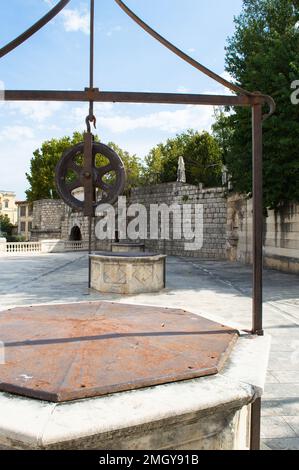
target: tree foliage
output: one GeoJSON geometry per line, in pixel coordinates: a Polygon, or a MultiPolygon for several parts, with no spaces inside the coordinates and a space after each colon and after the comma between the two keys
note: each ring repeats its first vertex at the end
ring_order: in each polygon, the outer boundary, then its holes
{"type": "Polygon", "coordinates": [[[112,142],[109,142],[108,145],[110,147],[119,155],[123,162],[126,169],[126,175],[127,179],[126,186],[126,193],[132,188],[140,185],[142,181],[143,170],[143,166],[140,160],[136,155],[132,155],[128,152],[122,149],[116,144],[112,142]]]}
{"type": "Polygon", "coordinates": [[[9,238],[12,234],[12,233],[14,226],[7,215],[0,214],[0,237],[3,236],[6,238],[9,238]]]}
{"type": "MultiPolygon", "coordinates": [[[[72,137],[66,136],[60,139],[52,139],[43,143],[40,149],[37,149],[33,154],[30,165],[30,172],[26,174],[30,187],[26,192],[27,200],[32,201],[40,199],[54,199],[59,198],[56,188],[55,181],[55,169],[57,164],[65,150],[83,141],[83,133],[75,132],[72,137]]],[[[111,141],[108,145],[114,149],[123,160],[128,176],[127,185],[127,189],[138,184],[141,177],[141,172],[142,166],[136,155],[131,155],[127,152],[123,150],[111,141]]],[[[105,158],[101,156],[97,156],[97,166],[101,163],[106,164],[105,158]]],[[[76,163],[82,163],[83,157],[79,155],[76,159],[76,163]]],[[[98,136],[95,136],[95,140],[99,140],[98,136]]]]}
{"type": "Polygon", "coordinates": [[[220,147],[221,151],[223,164],[226,165],[228,161],[231,150],[231,141],[233,134],[234,130],[232,127],[231,121],[228,118],[225,107],[214,108],[214,115],[215,121],[212,127],[213,135],[216,139],[220,147]]]}
{"type": "MultiPolygon", "coordinates": [[[[235,34],[229,39],[226,51],[226,69],[237,83],[250,91],[258,91],[272,96],[276,100],[277,108],[276,114],[264,123],[264,203],[266,207],[274,208],[285,202],[299,200],[299,153],[298,149],[299,127],[299,107],[291,103],[291,83],[299,78],[299,2],[294,0],[244,0],[242,14],[235,19],[235,34]]],[[[234,189],[241,192],[250,193],[252,186],[251,145],[252,144],[250,110],[238,108],[226,116],[220,113],[214,127],[214,133],[220,144],[233,181],[234,189]]]]}
{"type": "Polygon", "coordinates": [[[174,138],[168,139],[166,143],[160,143],[149,152],[145,159],[144,180],[146,184],[152,184],[176,181],[177,177],[178,161],[180,156],[184,157],[187,183],[192,184],[197,184],[202,183],[208,187],[217,186],[221,180],[222,163],[220,147],[215,138],[207,132],[198,132],[190,130],[178,135],[174,138]]]}

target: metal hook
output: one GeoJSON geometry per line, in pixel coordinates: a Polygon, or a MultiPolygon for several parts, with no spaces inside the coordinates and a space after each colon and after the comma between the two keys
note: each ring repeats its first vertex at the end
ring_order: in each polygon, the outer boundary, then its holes
{"type": "Polygon", "coordinates": [[[270,108],[268,113],[263,115],[263,121],[264,121],[270,117],[275,113],[276,109],[276,104],[274,100],[271,96],[267,95],[264,95],[265,101],[268,104],[269,108],[270,108]]]}
{"type": "Polygon", "coordinates": [[[93,123],[94,128],[96,129],[96,119],[95,115],[91,114],[93,115],[89,115],[86,117],[86,121],[87,131],[89,133],[91,133],[91,124],[89,123],[93,123]]]}

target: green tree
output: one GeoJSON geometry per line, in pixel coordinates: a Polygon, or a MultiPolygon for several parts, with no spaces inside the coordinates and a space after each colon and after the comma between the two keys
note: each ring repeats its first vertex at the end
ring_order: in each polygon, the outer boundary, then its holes
{"type": "Polygon", "coordinates": [[[6,215],[0,214],[0,234],[6,238],[7,238],[11,237],[14,226],[10,221],[9,217],[6,215]]]}
{"type": "Polygon", "coordinates": [[[186,171],[186,179],[189,184],[195,184],[202,183],[208,187],[220,185],[222,165],[221,151],[216,139],[207,132],[197,132],[192,129],[186,132],[178,135],[174,138],[170,139],[164,144],[162,143],[153,148],[145,158],[144,183],[150,184],[177,181],[178,160],[181,155],[184,158],[186,171]]]}
{"type": "Polygon", "coordinates": [[[126,183],[126,192],[132,188],[138,186],[142,183],[143,168],[142,164],[140,160],[136,155],[132,155],[128,152],[123,150],[116,144],[112,142],[109,142],[108,145],[110,147],[117,153],[122,160],[126,169],[127,182],[126,183]]]}
{"type": "MultiPolygon", "coordinates": [[[[40,199],[54,199],[59,198],[55,184],[55,169],[57,164],[65,150],[83,141],[83,133],[75,132],[72,137],[66,136],[60,139],[52,139],[43,143],[40,149],[37,149],[33,154],[30,165],[30,172],[26,174],[30,187],[26,192],[27,200],[32,201],[40,199]]],[[[136,155],[131,155],[127,152],[121,149],[115,143],[108,143],[119,155],[123,160],[128,176],[128,188],[138,184],[141,177],[141,171],[142,167],[140,162],[136,155]]],[[[98,157],[97,166],[103,158],[103,164],[106,164],[105,157],[98,157]]],[[[75,157],[78,163],[83,156],[75,157]]],[[[99,140],[98,136],[95,136],[95,140],[99,140]]]]}
{"type": "Polygon", "coordinates": [[[40,149],[34,150],[30,165],[30,172],[26,174],[30,187],[26,192],[27,200],[32,202],[41,199],[55,199],[59,197],[56,190],[54,175],[55,175],[55,168],[64,151],[83,140],[83,136],[80,132],[75,132],[72,137],[66,136],[60,139],[52,139],[43,143],[40,149]]]}
{"type": "Polygon", "coordinates": [[[213,135],[216,139],[220,147],[222,156],[222,160],[225,165],[227,164],[229,154],[231,153],[231,141],[233,133],[232,125],[228,115],[227,115],[225,107],[218,107],[220,108],[215,108],[214,113],[215,122],[212,126],[212,131],[213,135]]]}
{"type": "MultiPolygon", "coordinates": [[[[290,99],[292,82],[299,78],[299,0],[244,0],[242,14],[235,19],[235,34],[229,39],[226,51],[226,69],[237,83],[251,91],[258,91],[273,96],[277,105],[276,114],[264,123],[264,206],[274,208],[286,202],[299,200],[299,187],[298,183],[299,171],[298,147],[299,129],[299,107],[292,104],[290,99]]],[[[233,181],[234,189],[244,193],[251,193],[252,183],[251,142],[252,144],[250,109],[236,108],[233,113],[226,116],[219,114],[214,132],[221,145],[225,142],[225,148],[222,148],[233,181]],[[224,140],[216,134],[222,126],[224,140]]]]}

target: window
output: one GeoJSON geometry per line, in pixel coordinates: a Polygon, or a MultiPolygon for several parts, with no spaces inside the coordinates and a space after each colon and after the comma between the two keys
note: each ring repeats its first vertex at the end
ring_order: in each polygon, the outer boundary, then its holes
{"type": "Polygon", "coordinates": [[[5,210],[6,209],[10,208],[9,207],[9,200],[5,200],[4,203],[5,210]]]}
{"type": "Polygon", "coordinates": [[[28,231],[31,231],[32,229],[32,222],[29,222],[28,225],[28,231]]]}
{"type": "Polygon", "coordinates": [[[21,232],[25,232],[26,230],[26,222],[21,222],[21,232]]]}
{"type": "Polygon", "coordinates": [[[20,209],[20,216],[22,217],[26,217],[26,206],[21,206],[20,209]]]}

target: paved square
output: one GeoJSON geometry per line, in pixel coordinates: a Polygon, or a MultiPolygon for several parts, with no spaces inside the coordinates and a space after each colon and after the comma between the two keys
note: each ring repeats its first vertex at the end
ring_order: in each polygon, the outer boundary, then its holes
{"type": "MultiPolygon", "coordinates": [[[[167,267],[167,289],[158,294],[143,294],[135,296],[103,295],[88,290],[87,283],[88,257],[85,253],[60,254],[4,257],[0,259],[0,310],[15,306],[45,303],[59,303],[105,299],[127,303],[164,306],[182,308],[232,327],[247,329],[251,327],[251,268],[237,263],[206,261],[187,258],[168,258],[167,267]]],[[[266,269],[264,287],[264,318],[265,332],[272,336],[272,346],[266,390],[264,395],[262,412],[263,416],[262,430],[263,448],[270,449],[299,449],[299,277],[266,269]]]]}

